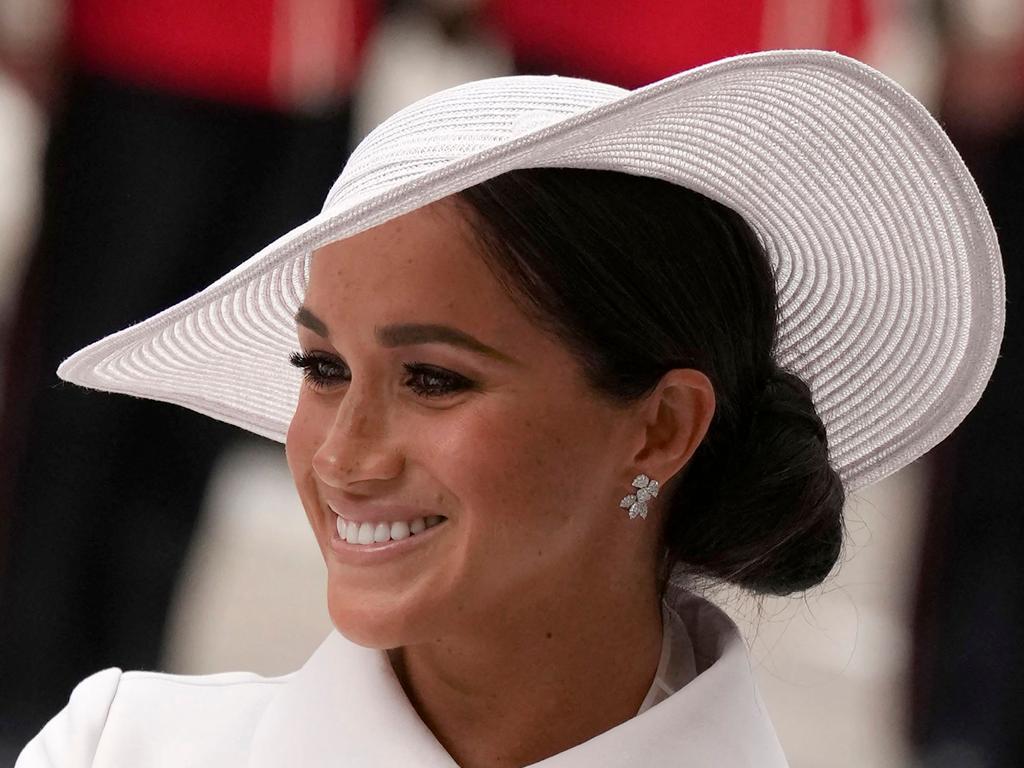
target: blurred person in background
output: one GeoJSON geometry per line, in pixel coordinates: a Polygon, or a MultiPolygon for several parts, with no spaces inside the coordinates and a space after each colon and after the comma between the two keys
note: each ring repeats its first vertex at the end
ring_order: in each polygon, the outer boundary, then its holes
{"type": "Polygon", "coordinates": [[[483,15],[512,52],[519,73],[553,73],[597,79],[634,89],[675,72],[727,56],[775,48],[822,48],[863,58],[873,23],[873,0],[721,0],[711,3],[701,0],[653,0],[641,3],[624,3],[613,0],[484,0],[483,15]]]}
{"type": "Polygon", "coordinates": [[[65,701],[72,686],[85,675],[114,663],[152,669],[158,662],[167,607],[196,522],[213,460],[238,431],[178,408],[145,400],[96,397],[84,390],[59,385],[54,366],[83,344],[176,303],[317,211],[348,152],[351,96],[375,13],[374,0],[70,0],[61,9],[62,42],[49,50],[6,48],[2,62],[51,112],[52,121],[45,161],[41,224],[13,317],[5,331],[4,397],[0,419],[0,765],[65,701]]]}
{"type": "Polygon", "coordinates": [[[1024,325],[1018,311],[1024,300],[1024,274],[1019,257],[1024,247],[1024,5],[1018,0],[930,0],[944,44],[945,64],[938,115],[977,181],[991,213],[1004,252],[1008,305],[1019,308],[1007,320],[1000,362],[982,400],[953,437],[934,452],[938,463],[923,546],[916,609],[912,701],[912,737],[923,768],[1014,768],[1024,763],[1024,606],[1024,573],[1020,561],[1024,545],[1024,519],[1020,507],[1024,492],[1024,407],[1024,325]]]}
{"type": "MultiPolygon", "coordinates": [[[[891,20],[901,0],[722,0],[711,4],[703,0],[658,0],[633,4],[602,0],[564,0],[556,3],[545,0],[395,0],[389,6],[395,10],[388,28],[394,30],[396,17],[406,22],[391,40],[421,36],[438,47],[454,48],[475,65],[496,70],[509,68],[519,74],[556,74],[589,78],[633,89],[684,69],[737,54],[780,48],[814,48],[838,51],[865,61],[872,58],[876,32],[891,20]],[[477,46],[482,40],[503,55],[483,57],[477,46]]],[[[453,75],[451,61],[440,55],[422,63],[417,75],[401,79],[393,72],[386,86],[399,94],[385,94],[385,109],[371,108],[376,114],[367,123],[367,130],[401,106],[431,92],[434,84],[422,75],[425,68],[447,85],[465,81],[453,75]]],[[[429,59],[428,45],[416,45],[418,53],[429,59]]]]}

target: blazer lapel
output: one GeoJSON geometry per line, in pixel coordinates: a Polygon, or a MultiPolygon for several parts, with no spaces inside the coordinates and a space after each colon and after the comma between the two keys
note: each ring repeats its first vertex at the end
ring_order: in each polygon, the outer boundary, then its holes
{"type": "MultiPolygon", "coordinates": [[[[685,592],[674,595],[670,603],[684,621],[697,659],[697,676],[680,690],[638,716],[575,747],[534,764],[534,768],[629,768],[640,765],[655,768],[683,765],[693,768],[787,768],[787,763],[755,683],[747,651],[736,625],[720,609],[701,597],[685,592]]],[[[356,645],[334,631],[300,670],[290,675],[268,707],[253,736],[248,768],[396,768],[459,768],[418,716],[396,677],[386,653],[356,645]]]]}
{"type": "Polygon", "coordinates": [[[393,768],[400,766],[431,768],[459,768],[422,721],[408,700],[390,664],[386,652],[359,646],[333,631],[302,667],[292,674],[268,706],[253,736],[248,768],[346,768],[393,768]]]}
{"type": "Polygon", "coordinates": [[[689,768],[788,768],[788,764],[755,684],[742,638],[730,620],[721,614],[732,627],[732,632],[720,633],[723,627],[719,624],[711,635],[706,621],[703,628],[704,636],[693,640],[697,654],[708,650],[708,640],[717,646],[711,663],[684,687],[643,713],[573,748],[534,764],[530,768],[624,768],[636,766],[666,768],[685,765],[689,768]]]}

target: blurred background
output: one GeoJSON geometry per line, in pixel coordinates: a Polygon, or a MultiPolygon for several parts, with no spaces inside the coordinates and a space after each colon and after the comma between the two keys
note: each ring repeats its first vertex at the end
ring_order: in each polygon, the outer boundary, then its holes
{"type": "Polygon", "coordinates": [[[19,750],[60,707],[77,681],[106,666],[198,673],[243,669],[274,675],[296,669],[330,630],[321,560],[294,492],[280,446],[169,405],[83,391],[59,383],[53,369],[73,350],[187,297],[316,211],[355,142],[379,121],[420,96],[462,81],[515,72],[568,74],[635,87],[706,61],[763,48],[839,49],[888,73],[928,106],[960,148],[990,207],[1003,247],[1010,307],[1002,358],[983,400],[954,437],[903,471],[849,500],[849,539],[839,568],[823,586],[795,599],[757,601],[727,589],[711,596],[739,622],[751,648],[759,683],[793,768],[1024,766],[1024,594],[1022,488],[1022,331],[1013,309],[1022,291],[1017,262],[1024,218],[1024,2],[1017,0],[655,0],[637,3],[571,0],[0,0],[0,671],[0,766],[12,765],[19,750]]]}

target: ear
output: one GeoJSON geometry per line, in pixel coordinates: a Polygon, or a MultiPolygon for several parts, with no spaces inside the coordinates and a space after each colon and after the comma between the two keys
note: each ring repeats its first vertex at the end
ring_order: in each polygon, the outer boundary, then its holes
{"type": "Polygon", "coordinates": [[[687,464],[706,434],[715,411],[716,402],[713,386],[706,375],[694,369],[673,369],[665,374],[656,389],[647,398],[640,411],[642,427],[640,446],[634,457],[636,473],[643,472],[663,484],[687,464]]]}

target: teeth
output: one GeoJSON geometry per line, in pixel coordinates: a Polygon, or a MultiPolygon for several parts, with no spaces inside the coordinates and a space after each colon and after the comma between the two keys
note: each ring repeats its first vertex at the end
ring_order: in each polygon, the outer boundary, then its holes
{"type": "Polygon", "coordinates": [[[365,545],[373,542],[373,535],[374,527],[372,523],[364,522],[358,527],[358,543],[365,545]]]}
{"type": "Polygon", "coordinates": [[[345,520],[339,516],[336,522],[339,537],[349,543],[368,544],[385,542],[389,540],[400,540],[419,533],[441,522],[444,518],[438,515],[432,515],[425,518],[421,517],[408,521],[372,523],[366,522],[362,524],[345,520]]]}

